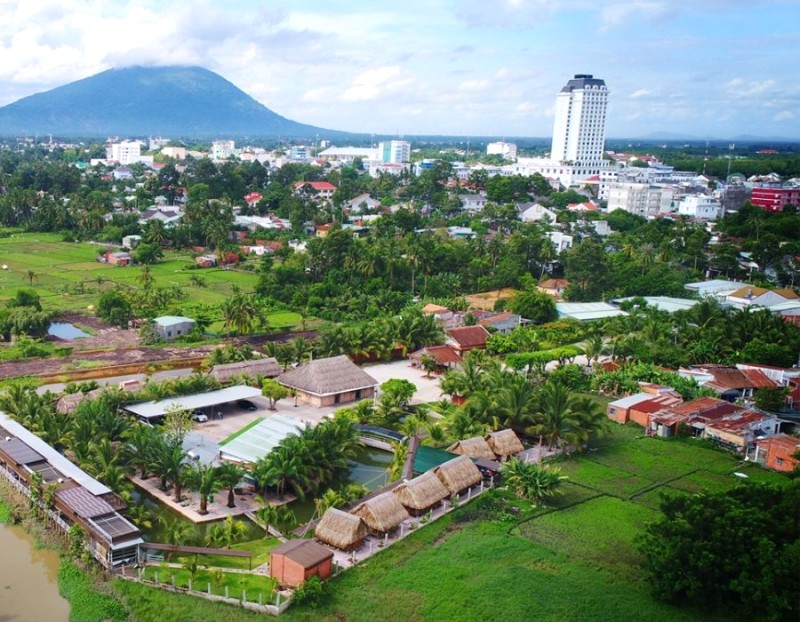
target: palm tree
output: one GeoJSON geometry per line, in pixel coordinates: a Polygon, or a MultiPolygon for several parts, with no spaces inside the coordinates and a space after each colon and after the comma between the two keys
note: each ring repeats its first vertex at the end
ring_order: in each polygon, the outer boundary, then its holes
{"type": "Polygon", "coordinates": [[[393,480],[399,479],[403,474],[404,468],[408,455],[408,445],[404,442],[391,442],[393,453],[393,458],[388,471],[390,479],[393,480]]]}
{"type": "Polygon", "coordinates": [[[590,336],[581,344],[584,354],[587,358],[589,363],[592,367],[596,364],[600,357],[606,353],[606,346],[605,346],[602,334],[598,333],[590,336]]]}
{"type": "Polygon", "coordinates": [[[287,504],[283,504],[277,505],[268,503],[261,499],[264,504],[260,509],[256,511],[256,515],[260,522],[266,525],[268,531],[270,526],[286,528],[294,525],[297,521],[295,514],[287,504]]]}
{"type": "Polygon", "coordinates": [[[147,479],[148,474],[148,470],[151,466],[153,461],[153,452],[156,442],[156,437],[158,434],[153,428],[144,424],[138,424],[131,427],[126,436],[128,442],[127,451],[127,461],[132,467],[140,469],[140,477],[142,480],[147,479]]]}
{"type": "Polygon", "coordinates": [[[579,421],[573,409],[573,405],[570,399],[570,393],[568,388],[558,383],[547,383],[542,389],[539,396],[540,403],[538,412],[534,416],[535,421],[533,429],[540,437],[540,444],[546,441],[549,447],[563,447],[577,442],[579,435],[579,421]]]}
{"type": "Polygon", "coordinates": [[[545,498],[554,494],[563,477],[557,468],[547,466],[534,463],[526,463],[517,458],[513,458],[501,465],[500,472],[506,486],[514,491],[517,496],[538,504],[545,498]]]}
{"type": "Polygon", "coordinates": [[[235,520],[233,516],[229,516],[221,523],[215,524],[210,528],[208,537],[207,539],[209,543],[218,544],[223,544],[225,548],[230,549],[234,543],[247,535],[248,531],[247,525],[242,521],[235,520]]]}
{"type": "Polygon", "coordinates": [[[200,505],[198,513],[202,515],[208,514],[208,498],[213,496],[219,490],[222,485],[218,476],[217,467],[199,464],[186,472],[186,480],[189,485],[198,491],[200,498],[200,505]]]}
{"type": "Polygon", "coordinates": [[[159,436],[159,440],[154,449],[151,470],[161,477],[162,490],[166,490],[168,483],[172,483],[174,490],[174,498],[176,502],[180,502],[186,467],[185,461],[187,455],[180,442],[171,441],[159,436]]]}
{"type": "Polygon", "coordinates": [[[137,278],[137,280],[142,286],[145,291],[149,292],[153,285],[155,280],[152,271],[150,264],[145,264],[137,278]]]}
{"type": "Polygon", "coordinates": [[[243,478],[246,470],[235,464],[228,462],[223,462],[217,469],[217,474],[220,484],[228,490],[228,496],[227,507],[231,508],[235,508],[235,503],[234,488],[240,483],[243,478]]]}
{"type": "Polygon", "coordinates": [[[38,277],[37,273],[33,270],[29,270],[26,272],[26,276],[29,281],[29,285],[33,286],[32,285],[33,280],[37,279],[38,277]]]}

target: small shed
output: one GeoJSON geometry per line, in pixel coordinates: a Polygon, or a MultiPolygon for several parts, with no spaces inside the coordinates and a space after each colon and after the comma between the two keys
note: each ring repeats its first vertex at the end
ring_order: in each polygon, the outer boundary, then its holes
{"type": "Polygon", "coordinates": [[[299,401],[318,407],[334,406],[339,404],[373,398],[378,384],[376,380],[354,363],[345,355],[314,360],[306,364],[290,370],[278,377],[277,381],[288,388],[294,390],[299,401]]]}
{"type": "Polygon", "coordinates": [[[488,434],[485,439],[497,459],[503,461],[509,457],[524,451],[524,446],[513,430],[509,428],[488,434]]]}
{"type": "Polygon", "coordinates": [[[395,495],[411,516],[419,516],[439,505],[441,501],[450,496],[448,490],[432,471],[428,471],[414,479],[404,482],[391,491],[395,495]]]}
{"type": "Polygon", "coordinates": [[[317,576],[323,581],[332,575],[333,559],[334,555],[332,551],[313,540],[305,539],[292,539],[282,544],[270,551],[269,566],[270,576],[278,580],[281,586],[296,587],[313,576],[317,576]]]}
{"type": "Polygon", "coordinates": [[[280,375],[283,370],[274,357],[268,357],[267,358],[216,365],[210,370],[209,375],[214,378],[222,384],[225,384],[241,376],[247,376],[255,380],[256,376],[261,376],[265,378],[274,378],[280,375]]]}
{"type": "Polygon", "coordinates": [[[481,482],[482,478],[481,472],[471,459],[465,456],[460,456],[435,468],[434,473],[436,476],[447,489],[451,495],[459,494],[464,491],[481,482]]]}
{"type": "Polygon", "coordinates": [[[410,516],[398,498],[391,491],[387,491],[361,503],[354,508],[351,513],[362,518],[372,533],[380,535],[390,532],[410,516]]]}
{"type": "Polygon", "coordinates": [[[315,536],[319,541],[344,551],[348,551],[356,548],[361,545],[368,535],[368,527],[360,517],[356,516],[335,508],[329,508],[325,513],[315,529],[315,536]]]}
{"type": "Polygon", "coordinates": [[[195,320],[182,316],[161,316],[153,320],[155,330],[161,339],[168,340],[173,340],[180,336],[189,334],[195,325],[195,320]]]}
{"type": "Polygon", "coordinates": [[[485,458],[491,460],[495,460],[495,454],[486,440],[482,437],[475,437],[459,441],[447,448],[447,451],[472,458],[485,458]]]}

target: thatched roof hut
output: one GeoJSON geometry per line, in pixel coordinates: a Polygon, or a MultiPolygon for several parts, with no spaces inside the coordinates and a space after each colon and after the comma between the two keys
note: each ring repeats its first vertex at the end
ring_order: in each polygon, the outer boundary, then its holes
{"type": "Polygon", "coordinates": [[[447,451],[472,458],[485,458],[491,460],[495,460],[495,454],[487,442],[483,437],[475,437],[459,441],[447,448],[447,451]]]}
{"type": "Polygon", "coordinates": [[[412,516],[420,516],[437,505],[444,499],[449,497],[449,492],[442,482],[430,470],[413,479],[404,482],[391,491],[401,503],[412,516]]]}
{"type": "Polygon", "coordinates": [[[225,364],[215,365],[208,374],[224,385],[237,377],[246,376],[255,379],[258,375],[267,378],[273,378],[279,376],[283,371],[275,358],[272,357],[262,358],[263,359],[243,361],[225,364]]]}
{"type": "Polygon", "coordinates": [[[524,448],[520,440],[512,429],[506,429],[488,434],[485,438],[489,446],[494,453],[496,457],[501,459],[523,452],[524,448]]]}
{"type": "Polygon", "coordinates": [[[482,479],[482,475],[480,471],[470,458],[463,456],[459,457],[442,464],[434,469],[434,473],[451,494],[457,494],[479,483],[482,479]]]}
{"type": "Polygon", "coordinates": [[[350,513],[362,518],[372,533],[381,534],[386,533],[396,528],[401,522],[409,517],[408,512],[398,498],[389,491],[380,494],[357,505],[350,513]]]}
{"type": "Polygon", "coordinates": [[[341,550],[347,551],[358,547],[368,535],[368,528],[364,521],[359,517],[335,508],[329,508],[325,513],[315,529],[315,537],[320,541],[341,550]]]}
{"type": "Polygon", "coordinates": [[[78,392],[64,395],[57,400],[55,404],[55,409],[58,414],[70,414],[74,412],[80,403],[87,399],[93,399],[101,395],[103,389],[99,388],[86,393],[78,392]]]}

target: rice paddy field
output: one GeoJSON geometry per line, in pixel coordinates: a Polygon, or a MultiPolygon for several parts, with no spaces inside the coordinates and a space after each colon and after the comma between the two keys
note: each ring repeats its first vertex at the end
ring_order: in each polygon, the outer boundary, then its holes
{"type": "MultiPolygon", "coordinates": [[[[141,266],[119,267],[98,262],[96,257],[107,248],[103,245],[81,242],[64,242],[60,234],[38,233],[15,233],[7,237],[0,237],[0,280],[0,299],[9,299],[20,287],[31,287],[39,293],[44,308],[53,311],[83,311],[96,302],[101,291],[117,286],[136,286],[141,266]]],[[[241,270],[207,269],[190,269],[194,260],[189,253],[166,252],[163,261],[151,266],[156,287],[179,287],[187,293],[187,302],[217,304],[222,302],[231,294],[234,284],[244,292],[252,292],[259,277],[255,273],[241,270]],[[201,278],[205,285],[201,287],[192,282],[192,276],[201,278]]],[[[276,323],[286,322],[287,318],[276,318],[276,323]]],[[[299,320],[299,316],[293,315],[291,324],[299,320]]]]}
{"type": "MultiPolygon", "coordinates": [[[[451,621],[518,620],[646,620],[651,621],[736,620],[735,615],[711,616],[706,612],[682,609],[654,600],[641,574],[636,542],[647,523],[657,518],[660,495],[715,491],[752,481],[786,482],[784,476],[772,473],[691,439],[662,440],[642,437],[640,428],[615,426],[611,434],[594,451],[557,461],[568,478],[546,509],[509,516],[488,516],[475,509],[475,502],[428,526],[330,582],[330,601],[317,608],[292,607],[281,618],[291,622],[399,620],[451,621]]],[[[132,612],[162,611],[179,621],[187,603],[177,597],[126,584],[125,599],[132,612]]],[[[205,620],[245,619],[244,612],[219,618],[202,613],[205,620]]]]}

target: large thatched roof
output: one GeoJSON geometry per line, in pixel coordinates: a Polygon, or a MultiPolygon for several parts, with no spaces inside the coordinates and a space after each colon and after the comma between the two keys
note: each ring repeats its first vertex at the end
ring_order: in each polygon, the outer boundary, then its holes
{"type": "Polygon", "coordinates": [[[524,447],[514,431],[511,429],[506,429],[491,433],[484,438],[495,455],[501,457],[514,455],[523,451],[524,447]]]}
{"type": "Polygon", "coordinates": [[[262,358],[262,359],[215,365],[208,374],[221,383],[226,383],[236,377],[245,375],[254,378],[257,376],[262,376],[266,378],[273,378],[278,376],[282,373],[282,369],[275,358],[272,357],[262,358]]]}
{"type": "Polygon", "coordinates": [[[346,550],[356,547],[368,534],[368,527],[360,517],[334,508],[329,508],[325,513],[315,529],[315,537],[322,542],[330,545],[341,550],[346,550]]]}
{"type": "Polygon", "coordinates": [[[465,456],[460,456],[435,468],[434,473],[447,489],[450,494],[456,494],[479,483],[482,479],[481,472],[471,459],[465,456]]]}
{"type": "Polygon", "coordinates": [[[306,364],[286,372],[276,380],[287,387],[318,396],[331,395],[368,388],[376,387],[378,382],[345,356],[341,355],[312,361],[306,364]]]}
{"type": "Polygon", "coordinates": [[[401,522],[409,517],[408,513],[402,503],[392,492],[388,491],[378,495],[361,503],[354,508],[351,513],[362,518],[371,531],[382,533],[390,531],[398,526],[401,522]]]}
{"type": "Polygon", "coordinates": [[[475,437],[459,441],[449,447],[447,451],[472,458],[485,458],[490,460],[494,460],[495,454],[487,442],[483,437],[475,437]]]}
{"type": "Polygon", "coordinates": [[[433,472],[429,471],[417,477],[401,484],[391,491],[405,507],[411,510],[418,511],[423,511],[435,505],[449,496],[449,492],[442,482],[435,476],[433,472]]]}

